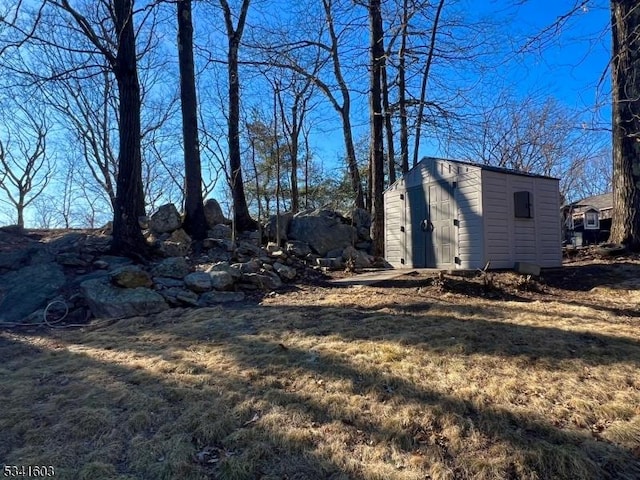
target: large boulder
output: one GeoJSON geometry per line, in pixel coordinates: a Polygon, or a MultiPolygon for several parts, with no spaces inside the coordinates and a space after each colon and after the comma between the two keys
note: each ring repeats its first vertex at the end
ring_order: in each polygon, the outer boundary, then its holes
{"type": "Polygon", "coordinates": [[[170,257],[163,260],[152,267],[152,275],[160,277],[167,277],[177,279],[181,279],[190,273],[190,267],[184,257],[170,257]]]}
{"type": "Polygon", "coordinates": [[[165,257],[181,257],[187,255],[191,248],[191,237],[182,229],[177,229],[164,241],[160,242],[159,250],[165,257]]]}
{"type": "Polygon", "coordinates": [[[19,322],[32,313],[46,305],[48,301],[55,297],[59,290],[65,283],[65,277],[62,267],[55,263],[47,263],[28,266],[1,276],[0,281],[0,322],[19,322]]]}
{"type": "Polygon", "coordinates": [[[204,203],[204,209],[206,221],[209,228],[213,228],[215,225],[228,223],[227,219],[226,219],[218,202],[214,199],[207,199],[204,203]]]}
{"type": "Polygon", "coordinates": [[[124,266],[111,273],[111,280],[114,285],[126,288],[151,287],[153,282],[149,273],[137,266],[134,265],[124,266]]]}
{"type": "Polygon", "coordinates": [[[170,203],[161,206],[149,217],[149,229],[155,233],[159,233],[172,232],[180,228],[182,223],[180,214],[174,204],[170,203]]]}
{"type": "Polygon", "coordinates": [[[80,285],[80,289],[91,311],[96,318],[126,318],[140,315],[141,316],[160,312],[170,307],[160,294],[150,289],[141,287],[137,288],[122,288],[112,285],[105,279],[94,279],[85,281],[80,285]]]}
{"type": "Polygon", "coordinates": [[[277,274],[268,272],[262,273],[250,273],[243,275],[243,281],[251,285],[257,286],[263,290],[276,290],[282,287],[282,281],[277,274]]]}
{"type": "Polygon", "coordinates": [[[347,246],[342,253],[342,259],[346,262],[352,262],[353,267],[360,269],[361,268],[369,268],[373,266],[375,258],[369,255],[365,252],[358,250],[351,246],[347,246]]]}
{"type": "Polygon", "coordinates": [[[351,217],[353,225],[356,230],[359,239],[363,241],[367,241],[371,240],[370,229],[372,224],[372,220],[371,216],[367,210],[360,208],[355,208],[351,213],[351,217]]]}
{"type": "Polygon", "coordinates": [[[219,270],[213,270],[206,273],[210,276],[212,288],[215,290],[226,290],[232,287],[234,283],[234,279],[231,273],[227,271],[219,270]]]}
{"type": "Polygon", "coordinates": [[[293,217],[293,212],[287,212],[279,215],[272,215],[264,226],[264,234],[268,240],[276,241],[277,239],[278,231],[280,241],[287,241],[287,233],[290,222],[293,217]]]}
{"type": "Polygon", "coordinates": [[[210,274],[202,271],[198,271],[189,274],[184,277],[184,282],[187,288],[197,293],[200,293],[212,290],[212,280],[210,274]]]}
{"type": "Polygon", "coordinates": [[[293,255],[300,258],[304,258],[311,253],[311,249],[307,243],[305,242],[294,240],[288,240],[285,245],[285,249],[286,253],[293,255]]]}
{"type": "Polygon", "coordinates": [[[316,210],[311,212],[299,214],[293,217],[289,225],[288,238],[305,242],[310,246],[312,250],[322,256],[326,255],[328,251],[339,249],[341,250],[354,242],[356,235],[356,231],[354,227],[345,223],[345,219],[334,211],[326,210],[316,210]]]}

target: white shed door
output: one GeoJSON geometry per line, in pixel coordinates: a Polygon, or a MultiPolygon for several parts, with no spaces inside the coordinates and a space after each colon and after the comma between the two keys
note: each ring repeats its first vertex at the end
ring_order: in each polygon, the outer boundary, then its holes
{"type": "Polygon", "coordinates": [[[412,265],[416,268],[451,268],[454,262],[453,219],[454,204],[451,185],[447,182],[435,182],[424,186],[414,187],[407,191],[411,221],[412,265]]]}
{"type": "Polygon", "coordinates": [[[451,185],[447,182],[440,183],[431,183],[428,187],[428,196],[434,255],[434,267],[440,268],[447,267],[452,267],[454,262],[454,226],[453,221],[455,208],[451,185]]]}

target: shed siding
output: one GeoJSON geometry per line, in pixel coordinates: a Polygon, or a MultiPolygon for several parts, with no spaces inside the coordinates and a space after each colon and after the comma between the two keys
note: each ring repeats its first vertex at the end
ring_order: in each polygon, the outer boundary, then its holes
{"type": "Polygon", "coordinates": [[[457,218],[458,222],[457,233],[457,249],[456,254],[460,262],[456,267],[465,269],[480,268],[483,261],[483,252],[484,244],[482,232],[483,228],[481,188],[481,169],[461,165],[457,180],[457,187],[455,191],[455,198],[457,205],[457,218]]]}
{"type": "Polygon", "coordinates": [[[558,180],[547,178],[522,176],[490,171],[483,171],[483,209],[485,224],[486,259],[491,262],[491,268],[512,268],[515,262],[528,262],[535,263],[543,267],[555,267],[561,265],[561,244],[560,233],[558,180]],[[530,192],[532,196],[532,218],[515,218],[514,193],[520,191],[530,192]]]}
{"type": "Polygon", "coordinates": [[[402,230],[404,213],[404,195],[402,191],[394,190],[386,193],[385,196],[385,257],[390,264],[397,268],[401,267],[404,256],[405,244],[405,234],[402,230]]]}
{"type": "Polygon", "coordinates": [[[559,181],[551,179],[536,179],[536,204],[537,208],[536,223],[536,228],[538,252],[538,264],[543,267],[556,267],[562,265],[561,234],[561,220],[558,214],[560,210],[559,181]]]}
{"type": "Polygon", "coordinates": [[[509,201],[508,188],[508,175],[487,171],[482,171],[482,200],[483,206],[485,255],[484,262],[490,262],[491,268],[513,268],[512,255],[512,235],[511,228],[513,223],[511,219],[512,204],[513,200],[509,201]]]}

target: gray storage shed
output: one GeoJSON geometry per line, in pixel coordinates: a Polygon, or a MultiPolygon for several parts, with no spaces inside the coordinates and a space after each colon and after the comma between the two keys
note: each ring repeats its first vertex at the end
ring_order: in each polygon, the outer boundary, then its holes
{"type": "Polygon", "coordinates": [[[402,178],[389,187],[384,193],[385,215],[385,259],[396,268],[421,268],[468,269],[483,268],[490,261],[490,268],[513,268],[516,262],[531,262],[543,267],[561,267],[562,257],[559,179],[462,161],[433,158],[424,158],[402,178]]]}

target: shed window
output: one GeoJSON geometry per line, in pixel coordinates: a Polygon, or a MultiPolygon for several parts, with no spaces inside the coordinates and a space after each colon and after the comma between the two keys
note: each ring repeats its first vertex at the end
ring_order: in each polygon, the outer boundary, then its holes
{"type": "Polygon", "coordinates": [[[599,217],[598,212],[591,210],[584,213],[584,229],[599,229],[599,217]]]}
{"type": "Polygon", "coordinates": [[[514,202],[515,218],[533,218],[532,202],[531,193],[527,191],[520,191],[518,192],[514,192],[514,202]]]}

